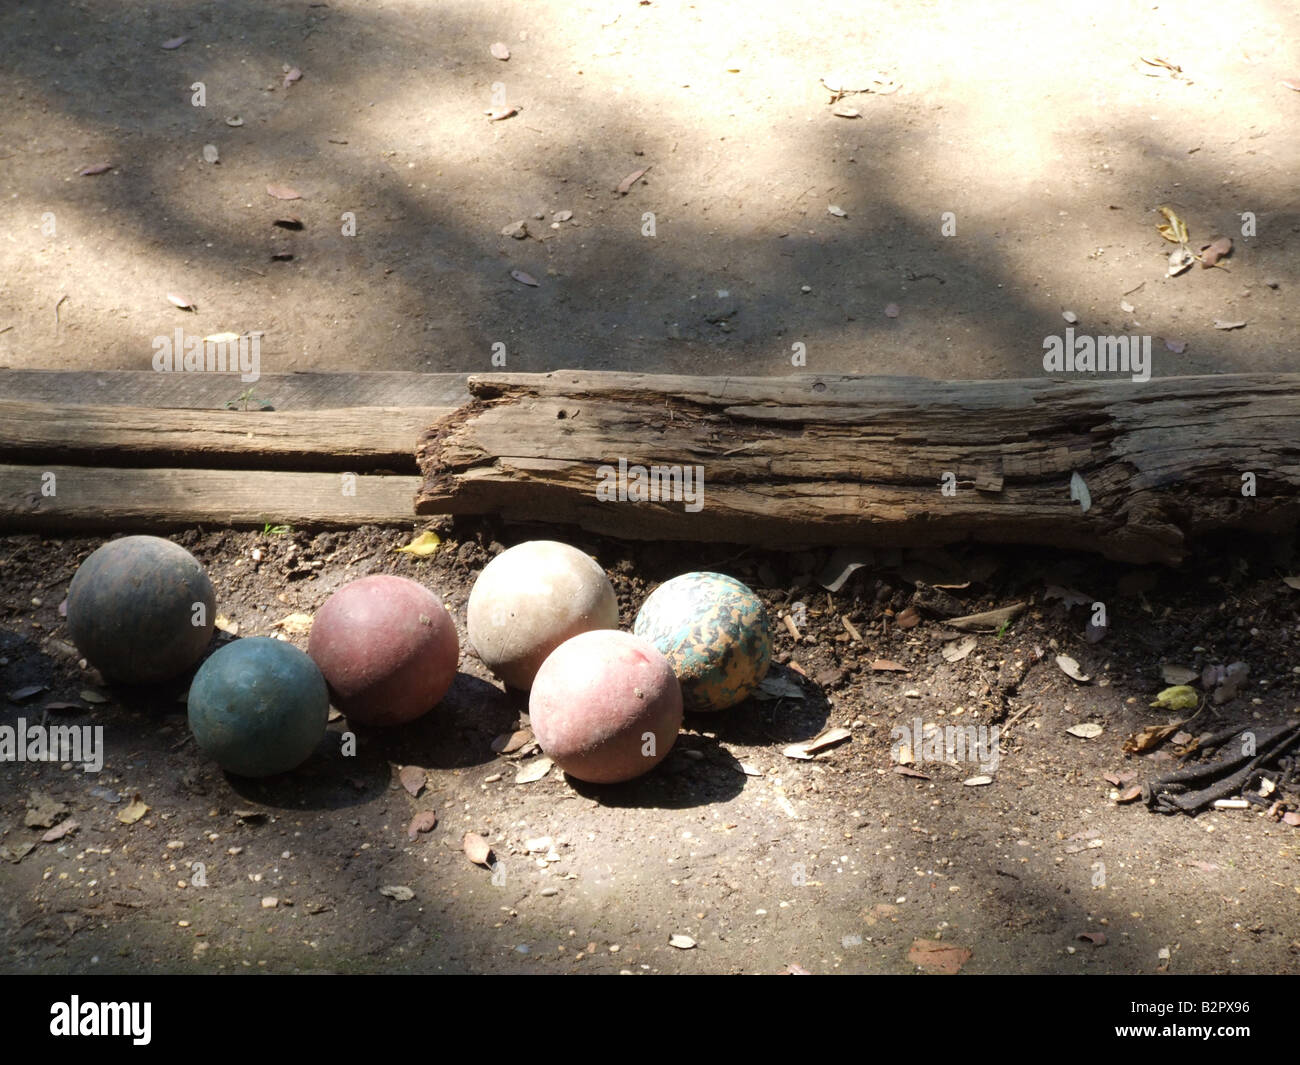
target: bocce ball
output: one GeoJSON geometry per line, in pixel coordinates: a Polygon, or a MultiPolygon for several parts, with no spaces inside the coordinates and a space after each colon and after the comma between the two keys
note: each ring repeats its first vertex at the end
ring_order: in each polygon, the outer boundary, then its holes
{"type": "Polygon", "coordinates": [[[647,598],[634,622],[633,631],[653,643],[668,660],[681,684],[685,709],[695,711],[716,711],[731,707],[751,695],[768,672],[771,656],[771,637],[764,605],[750,588],[727,575],[694,571],[666,581],[647,598]]]}
{"type": "Polygon", "coordinates": [[[529,701],[530,723],[541,749],[570,776],[593,783],[617,783],[647,773],[665,757],[675,742],[684,717],[680,686],[667,660],[645,639],[622,631],[601,630],[584,633],[565,641],[545,660],[534,680],[529,701]]]}
{"type": "Polygon", "coordinates": [[[246,777],[265,777],[295,769],[310,756],[325,735],[329,709],[329,698],[324,679],[308,655],[286,642],[262,636],[236,640],[213,653],[197,671],[188,694],[188,722],[199,748],[229,772],[246,777]]]}
{"type": "Polygon", "coordinates": [[[151,536],[130,536],[108,542],[92,553],[79,567],[70,585],[65,619],[77,650],[107,679],[132,684],[158,682],[175,677],[195,664],[211,641],[215,620],[215,591],[201,564],[187,550],[168,540],[151,536]]]}
{"type": "Polygon", "coordinates": [[[527,691],[544,660],[564,641],[583,632],[618,627],[618,606],[614,590],[598,562],[575,547],[552,541],[529,541],[506,550],[487,564],[473,585],[467,607],[468,637],[485,665],[510,687],[527,691]]]}
{"type": "Polygon", "coordinates": [[[307,651],[325,678],[333,704],[354,724],[391,725],[406,723],[426,713],[445,696],[455,678],[459,657],[459,640],[453,620],[438,597],[425,586],[406,578],[389,575],[374,575],[351,582],[332,594],[314,617],[307,651]]]}

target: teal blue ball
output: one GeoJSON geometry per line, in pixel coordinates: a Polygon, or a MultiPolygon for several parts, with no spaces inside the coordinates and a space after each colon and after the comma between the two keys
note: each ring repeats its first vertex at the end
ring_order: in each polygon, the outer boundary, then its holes
{"type": "Polygon", "coordinates": [[[771,634],[766,612],[760,599],[748,586],[726,575],[694,571],[666,581],[648,597],[634,621],[633,632],[650,640],[668,660],[681,685],[685,709],[695,711],[725,710],[751,696],[767,673],[771,659],[771,634]]]}
{"type": "Polygon", "coordinates": [[[329,710],[328,690],[321,672],[308,655],[289,643],[264,637],[239,639],[211,655],[196,673],[188,695],[188,723],[200,749],[230,773],[248,777],[265,777],[292,770],[307,760],[325,735],[329,710]]]}

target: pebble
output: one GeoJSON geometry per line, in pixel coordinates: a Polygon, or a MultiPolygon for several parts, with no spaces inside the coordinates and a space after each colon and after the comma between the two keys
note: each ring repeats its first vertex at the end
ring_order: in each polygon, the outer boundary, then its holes
{"type": "Polygon", "coordinates": [[[551,887],[541,889],[540,894],[543,897],[551,897],[558,894],[558,889],[551,887]]]}
{"type": "Polygon", "coordinates": [[[267,909],[276,908],[279,904],[278,898],[272,896],[262,897],[261,904],[262,908],[267,909]]]}

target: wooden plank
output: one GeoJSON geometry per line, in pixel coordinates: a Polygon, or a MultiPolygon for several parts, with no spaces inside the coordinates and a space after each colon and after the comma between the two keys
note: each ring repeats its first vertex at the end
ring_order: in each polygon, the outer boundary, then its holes
{"type": "Polygon", "coordinates": [[[189,409],[222,409],[251,387],[255,399],[268,401],[278,410],[302,410],[368,406],[455,407],[469,400],[464,373],[367,372],[347,373],[314,372],[262,374],[256,382],[244,383],[236,373],[120,371],[65,371],[0,369],[0,395],[11,400],[57,404],[96,404],[189,409]]]}
{"type": "Polygon", "coordinates": [[[566,371],[540,375],[492,375],[468,379],[475,401],[432,426],[417,452],[424,478],[416,513],[497,514],[507,518],[572,523],[602,533],[639,539],[712,540],[790,547],[818,544],[944,544],[966,539],[1061,546],[1134,562],[1177,563],[1186,555],[1190,538],[1219,528],[1287,532],[1300,521],[1300,374],[1246,375],[1128,380],[941,381],[841,376],[786,378],[709,378],[566,371]],[[653,467],[699,471],[704,491],[692,500],[679,480],[675,497],[638,501],[634,490],[615,503],[601,495],[653,467]],[[1074,472],[1083,477],[1092,501],[1086,512],[1070,491],[1074,472]],[[1243,495],[1243,474],[1252,475],[1254,495],[1243,495]]]}
{"type": "Polygon", "coordinates": [[[192,469],[112,469],[88,467],[0,465],[0,529],[33,529],[37,530],[157,528],[205,523],[256,527],[268,522],[298,526],[409,523],[413,520],[413,499],[420,477],[340,474],[192,469]],[[52,482],[54,495],[44,494],[52,482]]]}
{"type": "Polygon", "coordinates": [[[229,468],[416,472],[414,449],[424,428],[453,409],[444,407],[380,408],[357,407],[338,410],[276,411],[173,410],[96,405],[75,406],[0,401],[0,461],[131,466],[185,466],[229,468]]]}

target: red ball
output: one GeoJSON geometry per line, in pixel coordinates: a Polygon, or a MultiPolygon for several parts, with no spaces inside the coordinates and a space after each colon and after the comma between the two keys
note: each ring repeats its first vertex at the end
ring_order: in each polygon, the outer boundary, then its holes
{"type": "Polygon", "coordinates": [[[459,642],[454,622],[437,596],[418,582],[392,575],[372,575],[347,584],[332,595],[315,615],[307,650],[325,678],[333,705],[353,723],[368,725],[393,725],[406,723],[426,713],[444,697],[456,675],[459,656],[459,642]]]}
{"type": "Polygon", "coordinates": [[[577,635],[561,644],[544,662],[534,678],[529,705],[531,726],[544,752],[569,775],[595,784],[627,781],[648,772],[665,757],[675,742],[684,716],[681,688],[667,659],[647,639],[617,630],[598,630],[577,635]]]}

